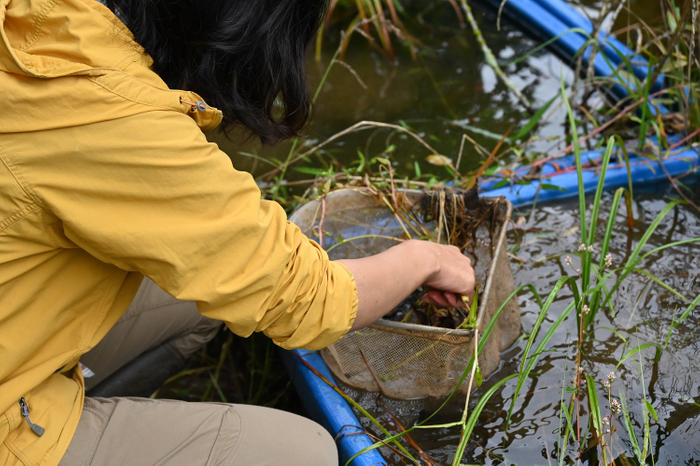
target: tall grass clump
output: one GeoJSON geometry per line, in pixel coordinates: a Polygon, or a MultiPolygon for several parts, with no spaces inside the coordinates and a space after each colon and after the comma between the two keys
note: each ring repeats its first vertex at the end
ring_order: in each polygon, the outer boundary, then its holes
{"type": "MultiPolygon", "coordinates": [[[[599,181],[590,206],[590,217],[583,179],[583,171],[577,125],[568,100],[564,99],[572,131],[572,137],[579,185],[580,246],[566,257],[565,262],[573,273],[559,279],[550,296],[556,295],[565,284],[573,291],[573,299],[552,325],[532,353],[530,352],[549,308],[546,303],[542,307],[526,345],[513,398],[508,415],[509,419],[522,388],[551,338],[573,311],[578,329],[575,344],[575,373],[568,405],[562,396],[561,413],[566,422],[562,422],[559,457],[561,465],[566,455],[566,450],[571,438],[576,441],[578,458],[588,446],[585,433],[591,433],[595,442],[600,448],[600,456],[603,464],[609,464],[613,457],[610,437],[617,431],[618,416],[622,411],[625,426],[635,447],[635,454],[638,458],[646,458],[649,439],[647,414],[656,414],[646,397],[646,393],[642,394],[645,424],[643,447],[641,451],[630,422],[626,399],[621,391],[619,400],[612,395],[611,386],[616,374],[612,371],[606,380],[602,381],[603,393],[601,397],[595,380],[584,372],[582,347],[595,331],[597,313],[607,308],[614,315],[612,300],[615,293],[631,273],[641,271],[637,268],[644,259],[667,248],[699,242],[700,238],[691,238],[674,242],[644,252],[644,248],[652,234],[670,211],[683,201],[671,200],[651,223],[629,255],[625,263],[615,266],[615,258],[608,252],[621,199],[626,190],[620,187],[614,194],[604,231],[599,235],[598,222],[606,172],[611,156],[616,149],[616,137],[609,138],[600,168],[599,181]],[[588,421],[584,421],[584,407],[588,408],[588,421]],[[570,256],[578,257],[578,268],[570,256]],[[607,415],[602,401],[607,401],[607,415]]],[[[632,347],[621,359],[618,368],[628,357],[633,357],[644,349],[658,347],[653,342],[632,347]]],[[[685,319],[700,301],[699,295],[680,318],[685,319]]],[[[660,279],[645,271],[645,275],[673,290],[660,279]]],[[[636,368],[639,376],[643,378],[641,359],[636,368]]],[[[674,323],[671,330],[680,323],[674,323]]]]}

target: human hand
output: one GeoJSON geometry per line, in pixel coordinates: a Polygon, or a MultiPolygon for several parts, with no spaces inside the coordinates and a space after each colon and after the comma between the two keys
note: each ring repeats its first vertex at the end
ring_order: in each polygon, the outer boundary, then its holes
{"type": "Polygon", "coordinates": [[[444,245],[432,242],[422,241],[411,241],[411,247],[419,249],[418,254],[422,254],[433,261],[433,270],[423,284],[431,289],[423,296],[424,300],[433,304],[448,307],[467,307],[473,298],[475,285],[475,278],[470,259],[463,254],[456,246],[444,245]]]}
{"type": "Polygon", "coordinates": [[[372,323],[393,309],[414,290],[423,285],[431,289],[424,297],[428,302],[445,307],[466,307],[466,303],[462,301],[462,297],[467,297],[470,303],[474,293],[475,278],[470,259],[463,255],[457,247],[417,240],[408,240],[379,254],[358,259],[345,259],[337,261],[345,266],[354,278],[358,293],[358,311],[351,330],[356,330],[372,323]]]}

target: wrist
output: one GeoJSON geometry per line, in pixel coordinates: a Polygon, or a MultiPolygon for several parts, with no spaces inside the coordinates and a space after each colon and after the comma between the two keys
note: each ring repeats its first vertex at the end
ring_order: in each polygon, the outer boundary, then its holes
{"type": "Polygon", "coordinates": [[[405,247],[405,253],[410,255],[411,261],[422,274],[420,278],[420,283],[425,283],[440,273],[440,261],[435,246],[437,245],[429,241],[419,240],[409,240],[401,244],[405,247]]]}

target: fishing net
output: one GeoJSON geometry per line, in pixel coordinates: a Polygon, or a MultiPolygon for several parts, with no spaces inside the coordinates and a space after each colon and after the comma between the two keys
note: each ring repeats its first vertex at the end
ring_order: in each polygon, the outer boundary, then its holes
{"type": "MultiPolygon", "coordinates": [[[[398,243],[395,238],[419,237],[425,231],[435,232],[442,243],[452,234],[452,241],[466,241],[465,254],[471,258],[480,292],[476,320],[472,328],[446,328],[427,325],[409,317],[413,310],[403,314],[402,321],[382,319],[367,328],[352,332],[321,352],[323,359],[336,377],[349,386],[370,391],[378,391],[391,398],[406,399],[448,395],[458,383],[474,351],[474,331],[477,327],[481,335],[501,305],[513,291],[514,287],[505,241],[506,225],[511,213],[511,204],[505,199],[480,199],[474,194],[469,205],[450,203],[451,196],[433,191],[402,191],[389,196],[375,192],[348,189],[336,191],[301,207],[289,218],[309,237],[318,240],[323,236],[323,245],[331,259],[358,258],[378,253],[398,243]],[[469,217],[473,228],[467,228],[460,239],[449,225],[445,205],[466,207],[460,211],[481,212],[481,217],[469,217]],[[441,205],[440,215],[426,214],[437,203],[441,205]]],[[[486,377],[496,369],[500,361],[499,352],[511,345],[520,333],[520,317],[516,300],[512,299],[501,312],[478,358],[482,375],[486,377]]],[[[466,392],[468,383],[463,383],[459,390],[466,392]]]]}

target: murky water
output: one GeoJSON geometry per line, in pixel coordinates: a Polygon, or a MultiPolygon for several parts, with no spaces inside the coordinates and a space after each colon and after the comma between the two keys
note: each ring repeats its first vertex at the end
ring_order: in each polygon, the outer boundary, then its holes
{"type": "MultiPolygon", "coordinates": [[[[410,14],[407,26],[426,46],[414,60],[407,49],[398,46],[395,64],[369,48],[358,34],[343,60],[348,66],[335,65],[321,91],[313,123],[303,144],[309,147],[363,119],[406,124],[440,152],[455,159],[464,132],[489,148],[512,126],[521,127],[530,117],[484,62],[482,53],[468,28],[462,30],[448,2],[405,2],[410,14]]],[[[562,387],[569,387],[574,376],[576,324],[572,316],[556,332],[515,403],[510,429],[504,429],[507,410],[513,397],[516,381],[511,381],[490,400],[479,421],[463,461],[469,464],[559,464],[562,387]]],[[[646,393],[660,420],[651,422],[651,452],[656,465],[696,464],[700,459],[700,363],[700,339],[696,334],[700,317],[697,310],[670,334],[669,342],[656,361],[653,348],[642,351],[636,365],[630,357],[617,372],[612,394],[626,393],[636,435],[641,439],[642,393],[646,393]]],[[[600,312],[584,347],[584,371],[596,380],[602,395],[602,383],[628,349],[646,343],[665,345],[673,319],[685,309],[688,303],[641,274],[631,274],[615,296],[612,311],[600,312]]],[[[511,262],[516,285],[531,283],[545,296],[560,276],[576,273],[565,264],[563,257],[547,257],[576,250],[580,242],[578,204],[565,203],[519,212],[526,219],[508,235],[513,254],[520,258],[511,262]]],[[[356,133],[342,138],[299,167],[341,167],[354,161],[358,150],[371,156],[381,153],[389,143],[396,142],[398,149],[393,156],[398,172],[413,176],[416,161],[423,172],[445,173],[424,161],[429,152],[400,134],[387,143],[389,131],[383,130],[370,137],[370,132],[356,133]]],[[[559,93],[560,78],[571,84],[572,72],[550,53],[540,52],[517,64],[504,66],[506,73],[538,107],[559,93]]],[[[691,300],[700,293],[700,246],[683,246],[650,257],[640,266],[691,300]]],[[[622,264],[649,224],[668,201],[660,193],[638,196],[634,202],[635,228],[631,233],[626,226],[625,207],[621,207],[611,251],[616,265],[622,264]]],[[[498,32],[494,13],[474,10],[487,41],[501,64],[523,55],[538,44],[505,22],[498,32]]],[[[700,236],[700,214],[690,206],[677,206],[650,239],[646,250],[680,239],[700,236]]],[[[460,435],[457,429],[418,430],[412,437],[440,464],[450,464],[460,435]]],[[[262,158],[284,160],[290,147],[260,148],[254,145],[242,148],[220,139],[219,144],[228,151],[237,167],[261,175],[272,167],[241,152],[249,152],[262,158]]],[[[537,133],[541,137],[526,148],[529,153],[555,151],[563,147],[564,111],[559,106],[537,133]]],[[[438,405],[438,401],[384,402],[406,427],[428,416],[438,405]]],[[[525,346],[524,339],[503,354],[500,368],[473,394],[475,400],[493,384],[518,370],[525,346]]],[[[635,464],[628,434],[621,428],[613,437],[613,449],[617,464],[635,464]]],[[[322,61],[310,63],[312,82],[318,83],[338,42],[338,30],[327,35],[322,61]]],[[[524,294],[520,298],[524,335],[531,331],[539,309],[530,295],[524,294]]],[[[571,292],[563,289],[540,330],[540,339],[571,300],[571,292]]],[[[647,21],[658,24],[658,2],[647,0],[630,5],[647,21]]],[[[436,423],[458,421],[464,406],[456,400],[432,421],[436,423]]],[[[377,416],[388,418],[371,393],[355,394],[377,416]]],[[[468,148],[462,169],[478,167],[483,158],[468,148]]],[[[597,464],[599,448],[591,448],[580,455],[582,464],[597,464]]],[[[563,464],[577,464],[576,445],[570,441],[563,464]]],[[[582,10],[594,15],[598,3],[585,0],[582,10]]],[[[309,177],[292,167],[286,174],[289,179],[309,177]]],[[[600,224],[607,218],[610,199],[606,198],[600,224]]],[[[615,27],[623,27],[627,18],[622,14],[615,27]]],[[[565,393],[564,400],[568,405],[571,395],[565,393]]]]}
{"type": "MultiPolygon", "coordinates": [[[[425,46],[414,60],[407,48],[395,41],[396,58],[394,62],[368,46],[364,38],[356,33],[343,60],[348,66],[337,64],[333,67],[317,101],[314,118],[303,144],[310,147],[362,120],[406,124],[439,152],[456,160],[463,132],[491,149],[500,137],[513,126],[515,132],[529,120],[530,116],[503,83],[497,79],[492,69],[484,63],[482,51],[469,28],[462,28],[449,3],[445,1],[405,2],[411,14],[406,18],[406,26],[425,46]],[[491,132],[492,137],[484,136],[479,130],[491,132]]],[[[395,167],[399,172],[414,176],[414,162],[418,162],[421,171],[446,175],[444,168],[432,166],[424,160],[431,153],[406,136],[396,133],[387,144],[391,131],[382,129],[373,135],[371,130],[345,136],[324,149],[307,163],[302,163],[287,171],[289,179],[310,177],[295,171],[300,167],[342,167],[357,159],[358,150],[370,156],[379,155],[390,144],[396,144],[395,167]]],[[[536,109],[559,93],[561,76],[569,84],[573,78],[572,71],[556,57],[542,51],[521,62],[502,67],[536,109]]],[[[495,27],[495,13],[474,9],[485,38],[502,65],[524,55],[538,44],[504,21],[500,32],[495,27]]],[[[259,175],[266,173],[272,166],[240,153],[249,152],[268,159],[286,160],[290,144],[261,148],[256,146],[240,147],[220,137],[217,142],[231,155],[236,166],[259,175]]],[[[549,139],[564,136],[564,108],[552,106],[552,115],[538,132],[540,139],[529,146],[529,152],[545,152],[564,146],[549,139]]],[[[334,28],[324,38],[324,53],[320,62],[309,61],[310,81],[315,89],[339,43],[340,31],[334,28]]],[[[483,160],[468,143],[461,169],[475,169],[483,160]]]]}

